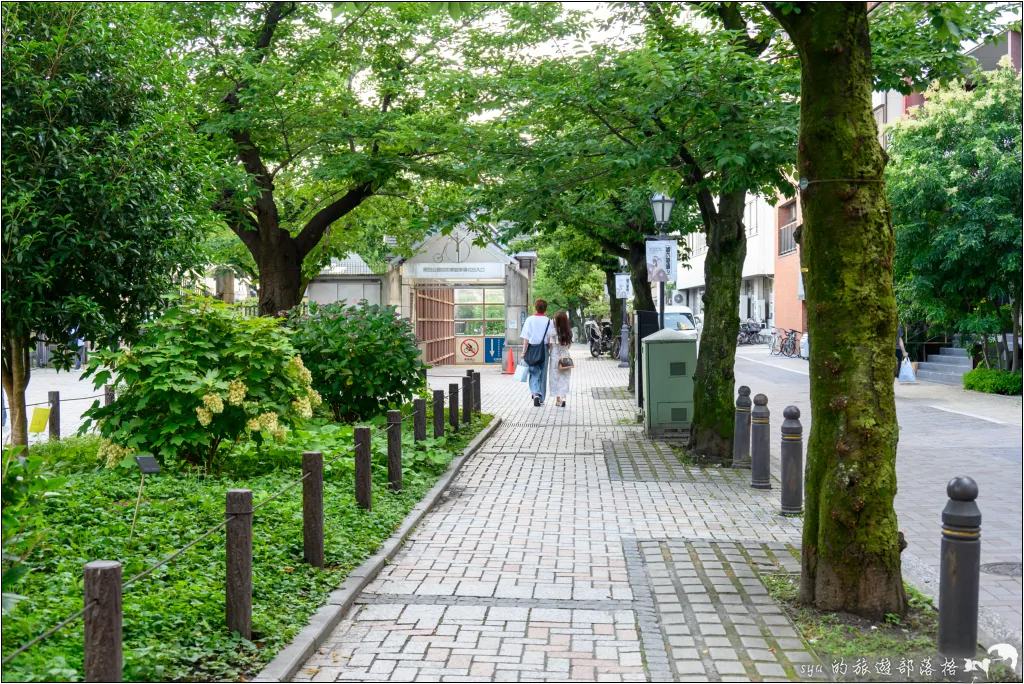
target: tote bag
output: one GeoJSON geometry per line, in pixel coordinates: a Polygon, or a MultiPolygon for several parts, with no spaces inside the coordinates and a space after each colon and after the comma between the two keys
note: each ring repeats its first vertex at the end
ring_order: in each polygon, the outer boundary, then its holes
{"type": "Polygon", "coordinates": [[[514,373],[514,380],[521,382],[528,382],[528,374],[529,366],[525,362],[521,361],[517,366],[514,373]]]}

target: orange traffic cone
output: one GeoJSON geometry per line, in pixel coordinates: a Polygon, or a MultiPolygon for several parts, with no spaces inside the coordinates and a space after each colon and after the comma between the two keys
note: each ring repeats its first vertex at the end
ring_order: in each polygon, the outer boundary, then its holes
{"type": "Polygon", "coordinates": [[[515,365],[513,352],[510,346],[506,367],[502,374],[514,374],[515,370],[515,365]]]}

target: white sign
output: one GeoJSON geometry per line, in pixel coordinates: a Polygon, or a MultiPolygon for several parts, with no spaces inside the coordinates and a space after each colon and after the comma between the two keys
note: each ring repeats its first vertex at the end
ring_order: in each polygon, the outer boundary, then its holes
{"type": "Polygon", "coordinates": [[[507,328],[513,330],[518,329],[518,322],[515,318],[511,318],[507,320],[507,328]]]}
{"type": "Polygon", "coordinates": [[[646,242],[646,257],[649,282],[675,282],[677,277],[677,242],[673,240],[658,240],[646,242]]]}
{"type": "Polygon", "coordinates": [[[629,274],[615,274],[615,280],[616,298],[620,299],[632,297],[633,293],[632,283],[629,274]]]}
{"type": "Polygon", "coordinates": [[[503,279],[505,275],[505,265],[501,263],[471,262],[455,263],[431,263],[408,263],[403,266],[403,277],[450,279],[470,280],[481,279],[503,279]]]}

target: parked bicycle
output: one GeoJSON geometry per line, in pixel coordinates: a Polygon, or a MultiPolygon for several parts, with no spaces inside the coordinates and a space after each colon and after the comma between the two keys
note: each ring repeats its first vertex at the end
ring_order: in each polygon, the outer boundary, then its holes
{"type": "Polygon", "coordinates": [[[801,334],[794,329],[784,330],[776,329],[771,340],[770,353],[793,358],[800,356],[800,340],[801,334]]]}
{"type": "Polygon", "coordinates": [[[762,326],[752,318],[748,318],[747,321],[741,324],[737,342],[738,345],[754,344],[763,344],[767,343],[768,339],[762,332],[762,326]]]}

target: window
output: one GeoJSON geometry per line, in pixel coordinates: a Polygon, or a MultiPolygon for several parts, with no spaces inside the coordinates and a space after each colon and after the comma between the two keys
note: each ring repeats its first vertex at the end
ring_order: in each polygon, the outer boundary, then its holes
{"type": "Polygon", "coordinates": [[[758,222],[759,214],[757,204],[756,198],[746,203],[744,220],[746,235],[749,237],[758,235],[759,226],[758,222]]]}
{"type": "Polygon", "coordinates": [[[796,223],[796,204],[794,200],[784,205],[779,208],[779,219],[778,252],[780,256],[791,253],[796,251],[795,235],[796,223]]]}
{"type": "Polygon", "coordinates": [[[706,235],[702,232],[698,232],[690,233],[687,237],[689,245],[689,251],[690,255],[695,256],[703,254],[707,251],[706,235]]]}
{"type": "Polygon", "coordinates": [[[455,334],[459,336],[479,336],[483,335],[500,336],[505,335],[505,319],[504,290],[499,288],[455,288],[455,334]]]}
{"type": "Polygon", "coordinates": [[[879,142],[883,149],[886,147],[886,136],[883,130],[887,120],[885,105],[883,104],[874,108],[873,113],[878,132],[879,142]]]}

